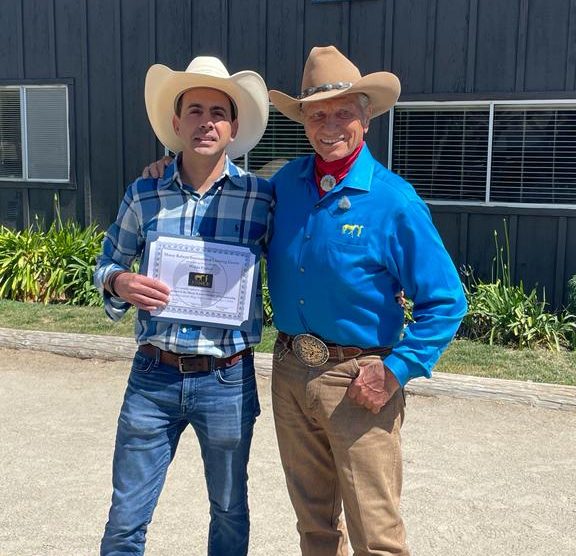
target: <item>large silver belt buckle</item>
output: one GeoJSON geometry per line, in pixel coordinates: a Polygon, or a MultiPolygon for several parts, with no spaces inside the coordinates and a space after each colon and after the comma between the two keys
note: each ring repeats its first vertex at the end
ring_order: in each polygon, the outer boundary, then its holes
{"type": "Polygon", "coordinates": [[[292,349],[296,357],[305,365],[309,367],[317,367],[322,365],[328,361],[329,357],[329,350],[325,343],[321,339],[309,334],[299,334],[294,337],[292,341],[292,349]]]}

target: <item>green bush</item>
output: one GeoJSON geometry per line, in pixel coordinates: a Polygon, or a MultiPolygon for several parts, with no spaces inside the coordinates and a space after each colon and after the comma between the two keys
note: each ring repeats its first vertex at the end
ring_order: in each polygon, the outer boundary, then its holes
{"type": "Polygon", "coordinates": [[[96,258],[100,250],[104,234],[95,224],[83,229],[77,223],[69,221],[63,223],[59,218],[45,232],[37,225],[22,231],[15,231],[0,226],[0,298],[21,301],[52,303],[56,302],[83,305],[101,305],[101,297],[92,282],[96,258]]]}
{"type": "Polygon", "coordinates": [[[42,233],[35,231],[31,228],[21,231],[13,231],[0,225],[0,298],[22,301],[36,301],[44,297],[45,286],[44,281],[44,265],[46,258],[47,246],[42,233]]]}
{"type": "Polygon", "coordinates": [[[558,350],[573,347],[576,334],[576,316],[566,311],[559,313],[548,312],[546,299],[539,301],[536,287],[526,293],[522,280],[518,285],[512,284],[511,280],[509,260],[509,242],[505,224],[505,237],[506,251],[499,247],[497,232],[494,233],[497,254],[494,260],[492,282],[486,283],[475,278],[471,269],[463,270],[468,282],[465,287],[469,308],[461,329],[462,335],[488,343],[523,348],[541,347],[558,350]]]}

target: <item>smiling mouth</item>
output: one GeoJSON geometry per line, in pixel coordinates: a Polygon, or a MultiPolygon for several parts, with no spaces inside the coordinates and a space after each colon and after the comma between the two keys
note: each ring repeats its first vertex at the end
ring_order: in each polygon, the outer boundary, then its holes
{"type": "Polygon", "coordinates": [[[331,146],[344,140],[344,138],[342,135],[341,137],[333,139],[320,139],[320,143],[321,143],[324,145],[331,146]]]}

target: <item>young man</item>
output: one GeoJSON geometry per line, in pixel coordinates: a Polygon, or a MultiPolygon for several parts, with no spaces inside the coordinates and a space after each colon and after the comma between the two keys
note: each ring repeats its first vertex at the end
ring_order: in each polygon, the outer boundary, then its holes
{"type": "Polygon", "coordinates": [[[148,70],[145,89],[146,108],[152,127],[162,143],[178,154],[161,179],[138,179],[128,187],[115,222],[108,230],[94,279],[104,296],[106,313],[113,319],[120,319],[132,304],[140,309],[136,325],[137,349],[119,418],[113,466],[113,499],[101,546],[101,555],[143,554],[146,531],[161,491],[168,467],[175,454],[180,436],[189,423],[194,429],[201,447],[211,515],[207,552],[211,556],[247,555],[249,534],[247,491],[247,467],[254,422],[259,412],[252,349],[261,339],[262,319],[260,286],[256,293],[256,313],[247,331],[185,322],[167,322],[148,318],[143,312],[164,308],[170,299],[170,289],[162,282],[131,271],[134,261],[141,259],[149,232],[220,241],[236,245],[265,246],[272,196],[270,184],[243,172],[230,161],[256,146],[267,126],[268,102],[266,85],[258,74],[246,70],[231,76],[217,58],[197,56],[183,73],[156,64],[148,70]]]}

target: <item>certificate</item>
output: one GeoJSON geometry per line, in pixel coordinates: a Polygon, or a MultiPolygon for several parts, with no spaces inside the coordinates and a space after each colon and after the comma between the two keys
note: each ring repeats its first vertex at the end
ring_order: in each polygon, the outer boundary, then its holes
{"type": "Polygon", "coordinates": [[[234,329],[249,329],[251,325],[250,320],[253,316],[258,273],[259,251],[258,246],[248,246],[149,232],[144,256],[144,271],[147,276],[161,281],[171,288],[170,301],[165,308],[150,312],[151,318],[234,329]]]}

